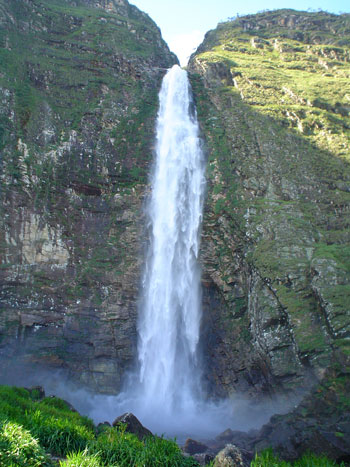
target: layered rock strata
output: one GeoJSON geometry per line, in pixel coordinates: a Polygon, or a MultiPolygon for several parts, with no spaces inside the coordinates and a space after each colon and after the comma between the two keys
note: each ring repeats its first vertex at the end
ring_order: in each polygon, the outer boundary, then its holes
{"type": "Polygon", "coordinates": [[[203,230],[202,251],[205,314],[203,331],[206,362],[211,368],[208,383],[222,395],[239,392],[254,394],[297,391],[321,380],[326,369],[350,356],[350,155],[349,151],[350,129],[350,51],[349,47],[350,19],[348,14],[338,15],[280,10],[238,18],[222,24],[207,34],[203,43],[192,57],[189,66],[200,120],[208,145],[208,196],[203,230]]]}
{"type": "Polygon", "coordinates": [[[69,376],[97,391],[118,392],[124,371],[133,362],[136,334],[136,320],[142,244],[142,205],[152,158],[153,132],[158,103],[157,97],[163,74],[176,60],[162,39],[158,28],[149,17],[124,0],[48,0],[16,0],[9,2],[2,0],[0,4],[1,61],[0,84],[1,183],[0,274],[1,291],[0,350],[3,375],[12,376],[15,366],[66,370],[69,376]]]}

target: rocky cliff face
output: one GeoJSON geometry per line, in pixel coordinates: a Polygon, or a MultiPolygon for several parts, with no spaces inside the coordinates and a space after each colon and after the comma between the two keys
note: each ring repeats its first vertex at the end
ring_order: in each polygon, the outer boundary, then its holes
{"type": "Polygon", "coordinates": [[[141,208],[152,157],[153,131],[157,107],[157,96],[163,74],[176,60],[163,41],[159,30],[149,17],[123,0],[15,0],[10,2],[0,0],[0,89],[1,181],[0,276],[1,288],[0,343],[2,374],[12,374],[15,364],[65,369],[71,377],[99,391],[116,392],[122,375],[133,359],[135,341],[140,249],[142,243],[141,208]]]}
{"type": "Polygon", "coordinates": [[[335,367],[349,376],[350,334],[350,149],[350,18],[348,14],[338,16],[325,13],[311,13],[281,10],[239,18],[219,25],[217,29],[208,33],[203,43],[192,57],[189,66],[202,128],[207,140],[209,153],[208,168],[209,189],[203,233],[202,253],[205,308],[204,337],[210,384],[222,395],[242,390],[252,394],[298,391],[322,379],[326,368],[335,367]]]}
{"type": "MultiPolygon", "coordinates": [[[[162,40],[158,29],[147,16],[123,0],[13,0],[0,0],[0,87],[1,183],[0,276],[1,288],[0,343],[2,377],[13,373],[14,367],[65,369],[70,377],[100,392],[118,392],[123,374],[135,356],[137,299],[142,241],[142,207],[151,160],[158,91],[165,69],[177,61],[162,40]]],[[[208,145],[208,193],[202,237],[203,291],[203,350],[209,391],[224,396],[240,392],[259,398],[263,394],[299,392],[332,373],[329,384],[340,388],[339,378],[348,378],[350,347],[350,171],[349,167],[350,111],[350,16],[282,10],[244,17],[222,24],[210,32],[189,65],[201,125],[208,145]]]]}

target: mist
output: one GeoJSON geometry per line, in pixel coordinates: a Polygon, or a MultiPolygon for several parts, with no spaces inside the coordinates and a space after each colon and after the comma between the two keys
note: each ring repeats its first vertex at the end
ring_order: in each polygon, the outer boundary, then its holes
{"type": "Polygon", "coordinates": [[[204,441],[214,438],[228,428],[239,431],[247,431],[259,428],[269,420],[272,415],[286,413],[299,403],[303,395],[267,397],[258,401],[250,399],[241,394],[237,393],[226,399],[220,400],[203,400],[194,404],[191,400],[187,407],[169,413],[160,406],[156,411],[144,405],[136,395],[123,391],[117,395],[107,395],[95,393],[73,382],[65,370],[46,370],[33,365],[23,364],[11,366],[11,371],[0,375],[0,383],[25,387],[42,386],[47,396],[56,396],[67,401],[81,414],[87,416],[93,420],[95,424],[106,422],[112,423],[120,415],[126,412],[132,412],[140,421],[143,425],[157,435],[163,435],[168,438],[176,438],[180,444],[189,437],[204,441]]]}

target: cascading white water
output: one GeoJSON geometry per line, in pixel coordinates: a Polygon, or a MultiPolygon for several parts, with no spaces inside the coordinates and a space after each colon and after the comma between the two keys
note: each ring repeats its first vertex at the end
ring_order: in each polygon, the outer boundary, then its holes
{"type": "MultiPolygon", "coordinates": [[[[190,436],[208,437],[216,435],[225,428],[231,426],[233,405],[227,400],[214,403],[204,399],[201,389],[201,378],[197,352],[201,315],[200,269],[198,263],[199,242],[205,187],[205,162],[187,73],[175,64],[164,77],[159,97],[160,105],[157,122],[156,158],[151,180],[151,193],[147,207],[149,242],[143,278],[138,327],[138,370],[126,379],[123,392],[116,396],[95,396],[94,403],[96,408],[88,413],[97,422],[125,412],[132,412],[154,433],[177,437],[180,441],[190,436]]],[[[236,427],[243,425],[241,419],[236,427]]]]}
{"type": "Polygon", "coordinates": [[[152,179],[152,192],[148,208],[148,214],[150,225],[150,243],[143,283],[144,293],[140,312],[138,354],[140,365],[140,395],[148,407],[168,415],[176,411],[189,408],[198,396],[199,388],[199,373],[196,354],[198,341],[201,312],[200,301],[200,276],[197,262],[199,245],[199,231],[202,217],[203,197],[205,186],[205,164],[199,136],[199,130],[192,106],[189,82],[185,71],[176,65],[165,75],[159,97],[160,105],[157,123],[156,163],[152,179]]]}
{"type": "Polygon", "coordinates": [[[160,106],[157,123],[156,161],[151,181],[151,194],[147,208],[150,241],[143,279],[143,289],[140,304],[138,355],[139,367],[136,373],[130,374],[123,391],[117,396],[96,396],[89,402],[95,407],[87,412],[97,422],[114,419],[116,415],[132,411],[145,426],[155,433],[176,436],[179,441],[191,436],[207,439],[230,427],[236,429],[250,428],[266,421],[272,412],[263,407],[261,412],[254,410],[245,399],[237,396],[236,401],[229,399],[213,402],[206,400],[201,393],[200,371],[197,359],[197,351],[201,314],[200,291],[200,273],[198,264],[199,236],[205,187],[205,163],[187,75],[179,66],[174,66],[164,78],[160,94],[160,106]]]}

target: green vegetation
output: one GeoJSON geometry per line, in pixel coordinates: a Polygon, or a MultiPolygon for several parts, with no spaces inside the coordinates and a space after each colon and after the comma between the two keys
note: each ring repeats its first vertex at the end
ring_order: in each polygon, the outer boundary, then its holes
{"type": "Polygon", "coordinates": [[[154,436],[141,441],[136,436],[125,431],[125,425],[121,425],[115,428],[107,427],[98,432],[92,421],[71,410],[67,403],[55,397],[46,398],[39,400],[37,391],[5,386],[0,386],[0,464],[4,467],[53,467],[58,465],[68,467],[152,467],[157,465],[167,467],[194,467],[198,465],[192,458],[185,458],[175,442],[154,436]],[[52,456],[59,456],[62,460],[58,461],[54,460],[52,456]]]}
{"type": "Polygon", "coordinates": [[[37,394],[32,394],[26,389],[1,386],[0,391],[1,402],[0,409],[0,415],[2,419],[6,419],[14,423],[20,424],[24,429],[29,430],[30,434],[39,441],[40,445],[48,451],[56,455],[66,455],[69,451],[84,449],[90,441],[94,440],[93,424],[90,420],[72,411],[66,403],[56,398],[46,398],[40,401],[37,400],[37,394]]]}
{"type": "Polygon", "coordinates": [[[222,63],[230,73],[223,75],[222,84],[226,86],[226,93],[239,93],[245,103],[262,114],[269,115],[286,127],[295,130],[305,138],[322,149],[329,150],[334,154],[349,160],[348,144],[350,137],[350,63],[350,24],[349,15],[336,16],[324,13],[312,14],[289,10],[280,10],[240,18],[230,22],[220,24],[217,29],[206,37],[204,50],[196,59],[203,63],[222,63]],[[291,17],[295,19],[295,26],[291,28],[282,27],[284,17],[286,23],[291,17]],[[331,29],[336,23],[337,35],[331,29]],[[231,73],[233,81],[227,78],[231,73]],[[245,28],[245,23],[251,26],[245,28]]]}
{"type": "Polygon", "coordinates": [[[322,401],[327,401],[329,405],[333,405],[333,411],[337,410],[341,413],[347,413],[350,409],[350,399],[348,395],[350,387],[350,378],[347,376],[340,376],[338,375],[328,379],[319,386],[317,392],[316,397],[322,401]]]}
{"type": "Polygon", "coordinates": [[[99,455],[97,454],[89,454],[89,450],[83,450],[85,451],[80,451],[76,453],[71,453],[67,455],[67,459],[64,461],[60,461],[60,467],[102,467],[99,455]]]}
{"type": "Polygon", "coordinates": [[[30,432],[17,423],[2,420],[0,423],[0,464],[3,466],[34,467],[39,467],[44,465],[48,465],[48,458],[45,453],[44,449],[40,446],[38,441],[32,436],[30,432]]]}
{"type": "Polygon", "coordinates": [[[182,452],[175,442],[156,437],[150,437],[143,441],[138,440],[136,436],[125,432],[125,426],[118,428],[108,428],[98,436],[97,441],[91,449],[97,451],[103,465],[107,466],[114,465],[118,465],[118,467],[140,466],[150,466],[161,465],[167,467],[194,467],[198,465],[192,458],[187,458],[183,457],[182,452]]]}
{"type": "Polygon", "coordinates": [[[251,467],[337,467],[335,466],[345,467],[345,463],[338,464],[334,461],[330,460],[323,456],[317,456],[311,453],[303,455],[301,459],[293,462],[282,461],[279,457],[275,455],[271,449],[268,449],[256,455],[254,460],[251,463],[251,467]]]}
{"type": "Polygon", "coordinates": [[[147,180],[147,166],[150,161],[154,122],[157,110],[157,90],[160,78],[147,75],[146,67],[168,67],[175,60],[167,50],[156,25],[134,7],[118,6],[114,12],[88,6],[83,1],[74,7],[65,0],[33,1],[30,6],[19,0],[8,2],[0,0],[0,5],[13,21],[4,22],[0,29],[0,68],[5,71],[0,75],[0,97],[4,96],[6,105],[0,112],[0,147],[5,150],[3,169],[8,180],[27,193],[33,193],[37,203],[54,203],[63,186],[91,185],[106,192],[115,192],[119,186],[134,186],[147,180]],[[25,143],[17,152],[18,138],[25,143]],[[75,142],[70,143],[72,131],[76,132],[75,142]],[[14,112],[14,118],[9,119],[10,109],[14,112]]]}

